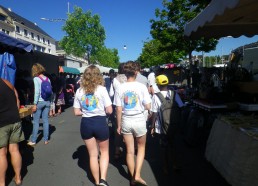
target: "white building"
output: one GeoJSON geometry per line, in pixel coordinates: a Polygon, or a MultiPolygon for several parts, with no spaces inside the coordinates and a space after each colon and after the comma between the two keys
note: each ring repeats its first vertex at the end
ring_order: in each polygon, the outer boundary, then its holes
{"type": "Polygon", "coordinates": [[[18,39],[31,43],[33,46],[33,50],[34,50],[54,55],[56,55],[56,51],[55,40],[49,35],[39,27],[38,27],[36,23],[32,23],[32,22],[22,17],[11,11],[11,9],[8,9],[0,5],[0,31],[1,31],[17,39],[18,39]]]}
{"type": "Polygon", "coordinates": [[[60,66],[65,66],[75,68],[79,68],[85,66],[89,65],[88,64],[88,60],[86,58],[82,58],[71,55],[67,55],[63,49],[58,46],[59,41],[56,41],[56,55],[60,57],[59,58],[60,66]]]}

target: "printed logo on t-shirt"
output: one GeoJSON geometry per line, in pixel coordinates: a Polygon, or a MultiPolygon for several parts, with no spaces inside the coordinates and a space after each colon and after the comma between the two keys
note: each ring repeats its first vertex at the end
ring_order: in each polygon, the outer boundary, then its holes
{"type": "Polygon", "coordinates": [[[98,104],[98,99],[92,94],[86,94],[82,96],[82,101],[81,99],[82,103],[82,106],[85,110],[92,111],[96,109],[98,104]]]}
{"type": "Polygon", "coordinates": [[[138,101],[138,100],[137,96],[135,92],[134,92],[129,91],[125,93],[124,96],[124,107],[127,109],[131,109],[135,107],[138,101]]]}

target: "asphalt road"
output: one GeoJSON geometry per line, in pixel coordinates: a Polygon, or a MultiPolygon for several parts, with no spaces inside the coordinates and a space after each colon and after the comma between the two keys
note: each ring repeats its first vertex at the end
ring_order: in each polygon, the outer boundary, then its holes
{"type": "MultiPolygon", "coordinates": [[[[89,170],[89,167],[87,151],[79,133],[80,117],[74,117],[72,107],[66,109],[60,116],[54,117],[49,119],[50,123],[50,144],[44,145],[41,132],[39,135],[37,144],[34,148],[27,146],[25,141],[20,144],[21,153],[23,158],[23,166],[22,170],[23,186],[90,186],[94,183],[89,170]]],[[[157,138],[153,138],[148,135],[146,150],[146,155],[142,170],[142,176],[150,186],[187,186],[191,185],[204,186],[229,186],[226,182],[214,168],[204,159],[204,147],[198,147],[193,148],[186,145],[180,135],[177,138],[177,147],[178,159],[182,168],[180,172],[171,171],[169,175],[164,175],[162,170],[159,150],[159,146],[157,138]]],[[[125,156],[119,161],[113,161],[113,138],[112,129],[110,126],[110,164],[109,164],[107,180],[110,186],[125,186],[129,185],[129,178],[127,173],[127,169],[125,161],[125,156]]],[[[26,139],[28,139],[33,125],[29,122],[23,121],[23,128],[26,139]]],[[[9,166],[7,174],[7,186],[15,185],[12,181],[13,172],[11,167],[9,166]]]]}

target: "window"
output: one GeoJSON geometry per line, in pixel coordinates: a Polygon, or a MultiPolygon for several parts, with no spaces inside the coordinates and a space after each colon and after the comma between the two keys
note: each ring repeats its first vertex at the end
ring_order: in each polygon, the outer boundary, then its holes
{"type": "Polygon", "coordinates": [[[8,31],[4,32],[9,35],[11,33],[8,31]]]}
{"type": "Polygon", "coordinates": [[[0,19],[1,21],[5,21],[6,20],[6,16],[5,16],[1,14],[0,15],[0,19]]]}
{"type": "Polygon", "coordinates": [[[50,41],[48,39],[47,41],[48,45],[50,45],[50,41]]]}
{"type": "Polygon", "coordinates": [[[1,29],[3,30],[1,31],[5,33],[5,29],[1,29]]]}
{"type": "Polygon", "coordinates": [[[31,32],[31,38],[34,39],[34,34],[35,33],[31,32]]]}
{"type": "Polygon", "coordinates": [[[16,32],[19,33],[20,33],[20,27],[18,26],[16,26],[16,32]]]}
{"type": "Polygon", "coordinates": [[[37,51],[41,51],[41,47],[37,45],[36,48],[37,51]]]}
{"type": "Polygon", "coordinates": [[[41,36],[37,35],[37,40],[40,41],[40,37],[41,36]]]}
{"type": "Polygon", "coordinates": [[[51,53],[51,49],[48,49],[48,52],[51,53]]]}
{"type": "Polygon", "coordinates": [[[28,36],[28,32],[25,28],[24,31],[24,36],[28,36]]]}
{"type": "Polygon", "coordinates": [[[45,38],[43,36],[43,43],[45,43],[45,38]]]}

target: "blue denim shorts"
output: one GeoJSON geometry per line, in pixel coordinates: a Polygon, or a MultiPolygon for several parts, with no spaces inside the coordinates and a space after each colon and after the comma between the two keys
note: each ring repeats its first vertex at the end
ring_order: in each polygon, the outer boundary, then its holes
{"type": "Polygon", "coordinates": [[[93,137],[101,141],[107,140],[109,137],[109,130],[108,125],[106,120],[106,116],[95,116],[93,117],[82,117],[81,122],[80,130],[82,139],[84,140],[89,139],[93,137]]]}

